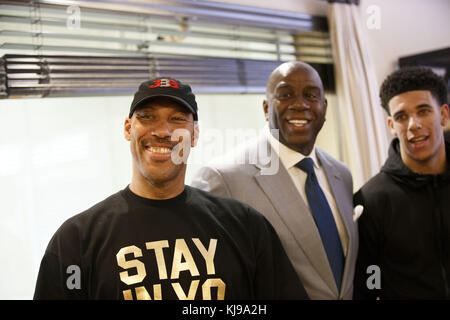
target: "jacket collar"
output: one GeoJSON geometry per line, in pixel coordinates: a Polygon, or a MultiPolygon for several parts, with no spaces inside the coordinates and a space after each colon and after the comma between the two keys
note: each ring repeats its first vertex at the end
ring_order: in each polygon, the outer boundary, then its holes
{"type": "Polygon", "coordinates": [[[443,174],[433,175],[421,174],[414,172],[405,165],[401,158],[399,138],[394,138],[389,146],[388,158],[381,169],[381,171],[389,175],[398,182],[404,184],[417,188],[422,187],[432,181],[450,181],[450,141],[445,141],[446,155],[448,166],[447,164],[447,169],[443,174]]]}
{"type": "Polygon", "coordinates": [[[265,137],[269,143],[272,148],[277,154],[282,163],[287,170],[293,167],[299,162],[305,158],[308,157],[312,159],[315,167],[317,169],[319,168],[319,164],[318,159],[316,153],[316,147],[315,144],[310,154],[304,155],[290,148],[283,144],[275,137],[274,137],[269,128],[267,124],[263,130],[265,137]]]}

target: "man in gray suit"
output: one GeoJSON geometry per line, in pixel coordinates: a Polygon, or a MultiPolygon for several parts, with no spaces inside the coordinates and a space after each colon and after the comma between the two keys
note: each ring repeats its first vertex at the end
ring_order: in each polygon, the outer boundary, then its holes
{"type": "Polygon", "coordinates": [[[193,180],[192,185],[215,194],[237,199],[252,206],[264,215],[271,223],[275,229],[308,294],[311,299],[351,299],[353,291],[353,278],[358,245],[357,225],[353,220],[352,196],[353,192],[352,178],[348,168],[315,145],[316,138],[324,123],[327,105],[322,82],[317,72],[308,64],[298,61],[284,63],[276,68],[269,77],[263,108],[268,125],[258,139],[246,147],[231,161],[201,168],[193,180]],[[268,149],[270,156],[262,156],[268,149]]]}

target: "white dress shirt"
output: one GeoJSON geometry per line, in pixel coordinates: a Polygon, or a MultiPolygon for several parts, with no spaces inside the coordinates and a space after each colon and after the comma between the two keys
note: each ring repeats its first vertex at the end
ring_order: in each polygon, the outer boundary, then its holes
{"type": "Polygon", "coordinates": [[[319,184],[325,195],[332,212],[337,228],[345,256],[347,255],[348,239],[348,235],[334,197],[332,193],[323,168],[317,158],[315,146],[310,154],[306,156],[289,148],[274,138],[270,132],[268,125],[266,125],[264,131],[267,138],[273,149],[278,151],[278,155],[282,163],[288,172],[293,182],[304,201],[308,203],[305,190],[305,185],[307,177],[307,173],[295,166],[298,162],[307,157],[312,158],[314,165],[314,170],[319,184]]]}

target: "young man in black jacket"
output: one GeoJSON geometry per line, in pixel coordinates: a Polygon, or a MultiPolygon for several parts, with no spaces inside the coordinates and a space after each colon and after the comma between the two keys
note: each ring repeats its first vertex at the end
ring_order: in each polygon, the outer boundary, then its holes
{"type": "Polygon", "coordinates": [[[443,129],[449,118],[449,107],[447,103],[447,89],[444,81],[429,69],[418,67],[411,67],[396,71],[387,78],[382,85],[380,94],[382,105],[389,113],[388,124],[395,137],[390,146],[388,159],[379,173],[363,186],[354,196],[354,204],[363,206],[364,210],[359,222],[360,243],[354,285],[354,299],[450,299],[450,143],[445,141],[443,129]]]}

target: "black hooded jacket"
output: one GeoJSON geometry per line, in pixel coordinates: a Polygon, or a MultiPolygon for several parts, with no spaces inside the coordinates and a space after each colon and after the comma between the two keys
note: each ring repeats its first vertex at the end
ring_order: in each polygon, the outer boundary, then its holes
{"type": "Polygon", "coordinates": [[[374,299],[378,297],[382,299],[450,299],[450,287],[450,143],[446,141],[447,169],[442,175],[422,175],[412,172],[401,160],[398,139],[394,139],[390,146],[388,158],[381,171],[362,187],[354,196],[354,205],[361,205],[365,208],[358,222],[360,242],[354,285],[354,299],[374,299]],[[380,269],[374,268],[368,266],[376,266],[380,269]]]}

